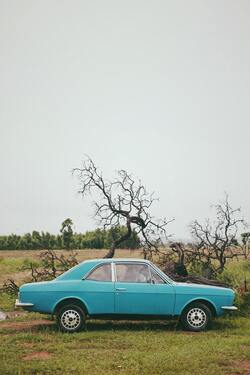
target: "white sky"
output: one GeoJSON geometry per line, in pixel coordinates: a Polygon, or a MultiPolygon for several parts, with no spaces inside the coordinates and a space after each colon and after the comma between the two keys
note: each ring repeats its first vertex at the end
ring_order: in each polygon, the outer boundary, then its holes
{"type": "Polygon", "coordinates": [[[0,172],[0,234],[28,232],[34,229],[58,232],[62,221],[68,217],[73,219],[77,231],[96,228],[91,206],[77,196],[77,181],[71,177],[71,169],[80,165],[85,153],[89,154],[110,179],[117,169],[125,169],[140,177],[149,190],[154,190],[161,201],[155,205],[155,216],[175,217],[175,221],[168,229],[178,238],[188,238],[188,225],[192,219],[202,219],[210,215],[210,205],[222,199],[224,191],[228,192],[233,206],[241,206],[246,219],[250,220],[249,136],[250,128],[250,1],[246,0],[150,0],[93,0],[89,1],[35,0],[0,0],[0,172]]]}

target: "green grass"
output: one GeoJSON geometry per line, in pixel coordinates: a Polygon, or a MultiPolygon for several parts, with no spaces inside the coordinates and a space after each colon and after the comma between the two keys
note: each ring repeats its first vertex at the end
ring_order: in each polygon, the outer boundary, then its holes
{"type": "Polygon", "coordinates": [[[0,257],[0,261],[1,273],[17,272],[27,259],[15,258],[5,258],[1,256],[0,257]]]}
{"type": "Polygon", "coordinates": [[[7,312],[8,311],[12,311],[14,309],[14,305],[16,297],[17,296],[7,294],[5,293],[0,293],[0,310],[7,312]]]}
{"type": "Polygon", "coordinates": [[[1,336],[0,351],[1,374],[83,374],[100,375],[104,374],[141,375],[189,374],[196,375],[204,374],[215,375],[235,373],[237,367],[238,374],[244,374],[244,369],[240,369],[238,365],[242,360],[250,360],[250,320],[243,317],[233,318],[229,317],[215,321],[213,330],[197,334],[191,334],[180,330],[174,322],[123,322],[89,321],[87,325],[87,331],[74,334],[59,333],[56,326],[39,326],[33,331],[29,329],[23,331],[1,328],[4,323],[0,323],[0,332],[1,336]],[[48,353],[49,357],[44,359],[34,359],[24,360],[27,355],[44,352],[48,353]]]}
{"type": "MultiPolygon", "coordinates": [[[[2,257],[0,252],[0,287],[2,286],[7,279],[14,279],[17,284],[22,284],[25,280],[26,282],[27,275],[31,273],[26,271],[24,271],[24,269],[28,264],[32,263],[36,265],[37,267],[39,264],[39,260],[35,260],[31,258],[13,257],[2,257]]],[[[27,278],[30,279],[30,276],[27,278]]]]}

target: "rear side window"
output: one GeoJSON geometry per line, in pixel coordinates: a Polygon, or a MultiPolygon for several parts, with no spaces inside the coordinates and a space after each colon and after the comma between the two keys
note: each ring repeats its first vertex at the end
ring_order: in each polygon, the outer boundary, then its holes
{"type": "Polygon", "coordinates": [[[151,281],[148,266],[143,264],[131,264],[127,263],[121,264],[123,263],[119,264],[116,264],[116,272],[117,282],[123,282],[130,283],[128,282],[135,283],[150,283],[151,281]]]}
{"type": "Polygon", "coordinates": [[[111,264],[104,264],[100,266],[99,266],[92,271],[86,278],[86,280],[99,281],[107,282],[112,281],[112,277],[111,264]]]}

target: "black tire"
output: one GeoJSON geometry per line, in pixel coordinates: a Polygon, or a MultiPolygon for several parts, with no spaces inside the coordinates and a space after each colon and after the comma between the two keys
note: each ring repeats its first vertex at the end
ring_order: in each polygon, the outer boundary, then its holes
{"type": "Polygon", "coordinates": [[[184,310],[181,316],[181,322],[182,326],[185,330],[197,332],[203,331],[207,329],[211,324],[212,319],[212,315],[211,311],[207,305],[198,302],[190,305],[186,308],[184,310]]]}
{"type": "Polygon", "coordinates": [[[64,332],[72,333],[81,331],[85,326],[86,318],[86,316],[82,308],[77,305],[71,304],[62,307],[59,311],[57,315],[57,323],[61,331],[64,332]]]}

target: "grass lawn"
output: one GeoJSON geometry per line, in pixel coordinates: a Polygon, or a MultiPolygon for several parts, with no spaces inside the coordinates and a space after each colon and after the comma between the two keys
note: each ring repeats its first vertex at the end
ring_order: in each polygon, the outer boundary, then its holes
{"type": "MultiPolygon", "coordinates": [[[[118,374],[123,375],[170,375],[174,374],[189,375],[250,374],[250,318],[247,312],[241,315],[224,317],[214,321],[212,330],[202,333],[193,333],[183,332],[175,321],[148,322],[88,321],[86,331],[74,334],[64,334],[59,332],[55,323],[50,317],[32,313],[18,315],[10,311],[10,319],[0,322],[0,375],[47,374],[73,375],[77,374],[98,375],[118,374]]],[[[2,278],[4,270],[8,275],[12,272],[15,279],[15,272],[19,274],[20,259],[16,259],[17,264],[8,256],[9,261],[0,262],[0,270],[2,278]]],[[[14,299],[2,293],[0,297],[0,310],[12,311],[14,299]]]]}

